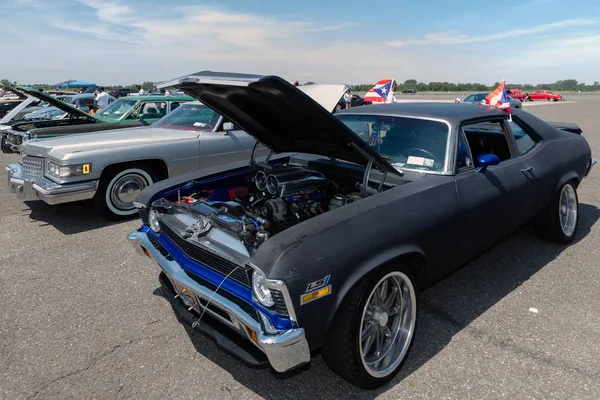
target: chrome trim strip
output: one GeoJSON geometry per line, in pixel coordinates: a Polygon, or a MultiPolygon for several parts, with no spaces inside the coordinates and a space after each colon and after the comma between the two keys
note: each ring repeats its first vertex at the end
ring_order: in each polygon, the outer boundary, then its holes
{"type": "MultiPolygon", "coordinates": [[[[310,350],[305,335],[304,329],[299,327],[284,331],[279,331],[275,334],[266,333],[261,324],[252,318],[236,304],[217,293],[201,285],[189,277],[177,262],[168,260],[152,245],[145,232],[133,231],[128,235],[128,239],[139,254],[146,256],[143,249],[147,250],[170,280],[190,289],[196,295],[210,299],[212,304],[237,319],[238,322],[253,330],[256,334],[258,343],[254,343],[265,353],[272,367],[278,372],[285,372],[300,365],[310,362],[310,350]]],[[[242,336],[247,337],[244,333],[242,336]]]]}
{"type": "Polygon", "coordinates": [[[587,177],[591,171],[593,167],[597,164],[597,160],[596,159],[592,157],[590,161],[590,164],[588,168],[587,169],[586,174],[585,172],[584,177],[587,177]]]}

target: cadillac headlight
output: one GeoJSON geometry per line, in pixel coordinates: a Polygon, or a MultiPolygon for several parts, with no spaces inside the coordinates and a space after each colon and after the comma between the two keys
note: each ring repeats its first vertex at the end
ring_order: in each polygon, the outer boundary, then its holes
{"type": "Polygon", "coordinates": [[[274,305],[274,303],[270,289],[266,285],[267,278],[263,272],[255,268],[252,277],[252,286],[253,292],[258,301],[263,305],[267,307],[270,307],[274,305]]]}
{"type": "Polygon", "coordinates": [[[86,175],[91,173],[91,164],[87,163],[85,164],[81,164],[65,166],[61,166],[49,160],[48,160],[46,164],[46,173],[51,176],[58,178],[65,178],[77,176],[86,175]]]}
{"type": "Polygon", "coordinates": [[[161,229],[158,217],[158,213],[155,209],[151,209],[148,214],[148,222],[150,229],[156,233],[159,233],[161,229]]]}

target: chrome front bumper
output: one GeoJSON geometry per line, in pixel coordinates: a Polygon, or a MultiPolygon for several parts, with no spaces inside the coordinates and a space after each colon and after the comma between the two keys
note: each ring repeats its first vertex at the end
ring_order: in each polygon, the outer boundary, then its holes
{"type": "Polygon", "coordinates": [[[589,165],[585,174],[584,177],[587,177],[594,166],[596,165],[597,161],[595,158],[591,158],[589,165]]]}
{"type": "MultiPolygon", "coordinates": [[[[199,314],[206,312],[229,328],[234,330],[265,354],[271,366],[278,372],[286,372],[310,361],[310,352],[303,328],[295,328],[284,331],[277,331],[271,325],[266,333],[262,325],[250,316],[236,304],[212,290],[200,284],[188,276],[176,261],[167,259],[150,241],[145,232],[135,231],[128,235],[128,239],[139,254],[153,258],[167,277],[177,292],[179,298],[189,307],[199,314]],[[228,319],[200,305],[196,298],[206,302],[210,301],[211,305],[228,315],[228,319]]],[[[269,323],[264,318],[263,323],[269,323]]]]}
{"type": "Polygon", "coordinates": [[[17,197],[25,201],[41,200],[51,205],[90,199],[94,197],[98,186],[98,181],[94,181],[77,183],[60,185],[43,177],[37,178],[26,177],[22,175],[22,168],[20,164],[9,164],[6,168],[8,176],[7,182],[10,192],[15,193],[17,197]]]}

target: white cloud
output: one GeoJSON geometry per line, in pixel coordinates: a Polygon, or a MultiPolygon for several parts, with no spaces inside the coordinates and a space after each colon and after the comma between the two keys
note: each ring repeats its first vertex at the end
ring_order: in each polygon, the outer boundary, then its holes
{"type": "Polygon", "coordinates": [[[103,84],[127,84],[149,80],[159,81],[205,69],[254,73],[276,74],[290,80],[326,82],[361,83],[372,82],[385,77],[401,80],[412,78],[424,81],[476,81],[490,84],[504,77],[509,81],[517,81],[530,74],[532,84],[543,78],[522,66],[542,64],[531,57],[554,55],[552,63],[542,67],[546,76],[564,79],[567,75],[555,76],[561,65],[567,65],[578,74],[589,76],[596,73],[600,52],[594,40],[597,19],[572,19],[520,29],[515,29],[477,36],[454,31],[433,33],[414,39],[391,41],[387,47],[383,45],[390,34],[386,32],[368,37],[357,35],[351,24],[321,24],[300,20],[289,20],[251,13],[235,12],[218,7],[190,6],[178,9],[165,2],[163,7],[144,8],[144,14],[124,2],[78,2],[78,15],[68,14],[71,6],[56,0],[55,5],[46,4],[43,15],[33,15],[24,21],[26,29],[7,33],[7,42],[2,49],[8,54],[19,54],[3,60],[3,72],[7,78],[28,82],[61,81],[72,78],[97,81],[103,84]],[[506,44],[516,40],[519,44],[500,54],[496,47],[481,43],[495,41],[506,44]],[[561,37],[560,53],[551,53],[554,41],[543,41],[546,36],[561,37]],[[586,48],[597,53],[591,56],[579,57],[586,48]],[[577,54],[577,65],[564,54],[577,54]],[[582,27],[595,31],[587,34],[577,33],[582,27]],[[565,34],[574,35],[566,40],[565,34]]]}
{"type": "Polygon", "coordinates": [[[477,36],[471,36],[454,31],[446,32],[432,33],[424,35],[422,39],[407,40],[387,41],[386,45],[392,47],[400,47],[412,45],[443,44],[465,44],[498,40],[555,31],[559,29],[593,25],[598,23],[598,19],[570,19],[552,23],[534,26],[529,28],[507,30],[492,34],[477,36]]]}

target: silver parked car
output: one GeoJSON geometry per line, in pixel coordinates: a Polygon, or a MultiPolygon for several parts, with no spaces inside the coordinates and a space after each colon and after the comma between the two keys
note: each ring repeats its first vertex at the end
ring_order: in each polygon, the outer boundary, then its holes
{"type": "MultiPolygon", "coordinates": [[[[8,184],[11,191],[24,201],[41,200],[51,205],[82,200],[90,200],[101,215],[111,219],[125,219],[137,213],[132,201],[144,188],[158,181],[187,172],[249,159],[257,141],[210,108],[198,102],[189,102],[181,106],[150,126],[71,135],[64,137],[27,141],[22,145],[20,163],[7,165],[8,184]]],[[[333,108],[345,89],[346,85],[307,85],[299,88],[330,112],[333,108]]],[[[267,148],[257,147],[257,157],[267,156],[267,148]]]]}

